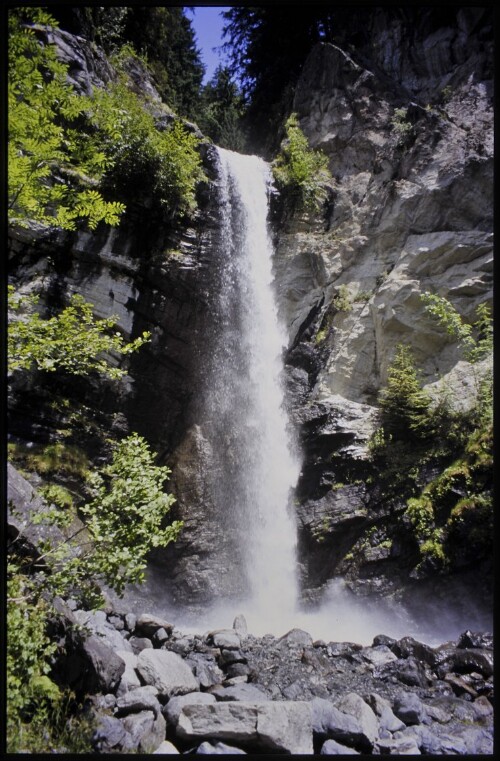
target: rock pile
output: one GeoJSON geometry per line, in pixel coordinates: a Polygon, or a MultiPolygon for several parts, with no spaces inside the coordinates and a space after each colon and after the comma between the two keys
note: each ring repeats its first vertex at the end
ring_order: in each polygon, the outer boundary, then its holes
{"type": "Polygon", "coordinates": [[[408,637],[397,640],[379,634],[367,648],[351,642],[314,641],[308,633],[296,628],[279,638],[269,634],[259,638],[247,633],[243,616],[237,618],[233,627],[200,634],[182,633],[170,623],[154,616],[125,613],[72,611],[60,601],[59,609],[65,629],[65,655],[57,662],[60,672],[73,689],[87,695],[94,724],[93,747],[97,753],[117,752],[223,754],[488,754],[493,752],[493,651],[491,634],[465,632],[457,640],[434,648],[408,637]]]}

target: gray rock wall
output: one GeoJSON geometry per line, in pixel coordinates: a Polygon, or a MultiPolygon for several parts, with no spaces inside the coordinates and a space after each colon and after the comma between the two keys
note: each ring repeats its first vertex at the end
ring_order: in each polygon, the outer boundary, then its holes
{"type": "MultiPolygon", "coordinates": [[[[430,10],[366,11],[363,24],[346,18],[345,41],[339,45],[320,43],[310,52],[295,91],[294,109],[311,145],[327,153],[332,179],[322,217],[286,212],[275,203],[277,289],[281,312],[289,330],[290,346],[287,357],[287,384],[297,425],[302,433],[304,464],[298,491],[299,552],[309,593],[334,575],[346,573],[341,561],[348,551],[389,518],[380,502],[376,512],[363,484],[371,473],[366,442],[377,424],[377,395],[384,382],[398,342],[411,346],[426,388],[434,395],[446,386],[457,409],[466,409],[475,395],[474,373],[458,346],[425,311],[419,295],[428,290],[446,297],[467,321],[473,322],[477,305],[492,302],[493,220],[493,135],[491,17],[486,10],[473,8],[441,14],[430,10]]],[[[409,570],[384,547],[382,531],[358,573],[370,577],[370,582],[350,579],[358,591],[367,586],[371,593],[390,593],[406,584],[409,570]]]]}

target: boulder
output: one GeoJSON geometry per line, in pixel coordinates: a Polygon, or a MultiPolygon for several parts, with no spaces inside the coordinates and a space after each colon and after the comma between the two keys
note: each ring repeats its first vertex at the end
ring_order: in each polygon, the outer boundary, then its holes
{"type": "Polygon", "coordinates": [[[142,614],[137,619],[135,629],[135,634],[151,638],[159,629],[163,629],[170,635],[174,629],[173,625],[163,619],[150,614],[142,614]]]}
{"type": "Polygon", "coordinates": [[[199,685],[190,668],[180,656],[165,650],[144,649],[138,654],[137,670],[141,678],[146,684],[155,686],[162,697],[170,697],[174,695],[180,695],[199,690],[199,685]]]}
{"type": "Polygon", "coordinates": [[[107,753],[122,749],[127,732],[123,724],[119,719],[105,715],[100,717],[98,725],[93,734],[91,742],[94,749],[100,753],[107,753]]]}
{"type": "Polygon", "coordinates": [[[423,723],[428,714],[427,707],[415,693],[400,693],[395,699],[393,706],[393,710],[396,716],[407,725],[414,725],[423,723]]]}
{"type": "Polygon", "coordinates": [[[78,623],[97,637],[112,650],[119,650],[133,652],[132,647],[129,642],[107,619],[105,612],[101,610],[91,611],[75,610],[74,615],[78,623]]]}
{"type": "Polygon", "coordinates": [[[356,750],[347,746],[343,745],[332,739],[329,739],[323,743],[320,753],[322,755],[346,755],[359,754],[359,751],[356,750]]]}
{"type": "Polygon", "coordinates": [[[379,733],[379,724],[376,715],[370,706],[356,693],[350,692],[336,702],[337,707],[343,712],[354,717],[359,724],[362,734],[361,742],[364,748],[371,748],[378,737],[379,733]]]}
{"type": "Polygon", "coordinates": [[[313,642],[312,636],[308,633],[298,628],[294,628],[281,637],[278,641],[280,643],[285,643],[291,646],[298,647],[308,647],[312,646],[313,642]]]}
{"type": "Polygon", "coordinates": [[[176,726],[181,712],[184,707],[188,705],[201,705],[214,704],[216,701],[215,697],[209,693],[197,692],[170,698],[163,710],[163,714],[166,719],[168,724],[175,727],[176,726]]]}
{"type": "Polygon", "coordinates": [[[202,689],[208,689],[216,685],[220,685],[225,679],[224,672],[220,669],[212,655],[199,653],[190,653],[185,661],[192,670],[202,689]]]}
{"type": "Polygon", "coordinates": [[[124,650],[117,650],[116,653],[125,663],[125,669],[121,677],[117,690],[117,696],[121,696],[130,691],[140,687],[141,685],[136,669],[137,663],[137,656],[132,652],[124,650]]]}
{"type": "Polygon", "coordinates": [[[378,719],[378,722],[381,728],[390,732],[394,732],[405,728],[405,724],[394,714],[390,702],[375,693],[371,693],[367,698],[367,702],[374,712],[378,719]]]}
{"type": "Polygon", "coordinates": [[[179,751],[177,749],[170,741],[164,740],[152,754],[162,754],[164,755],[179,754],[179,751]]]}
{"type": "Polygon", "coordinates": [[[132,740],[132,747],[143,753],[153,753],[165,739],[166,729],[166,723],[164,718],[160,712],[155,715],[154,711],[145,710],[137,713],[128,714],[123,720],[123,724],[125,729],[129,734],[132,740]]]}
{"type": "Polygon", "coordinates": [[[215,647],[226,649],[234,649],[239,650],[241,643],[240,635],[234,630],[220,630],[209,633],[209,641],[211,641],[215,647]]]}
{"type": "Polygon", "coordinates": [[[245,751],[234,746],[231,746],[221,742],[212,743],[205,741],[200,745],[196,751],[196,754],[229,754],[233,755],[240,754],[246,754],[245,751]]]}
{"type": "Polygon", "coordinates": [[[161,706],[157,698],[157,691],[155,687],[151,686],[142,686],[118,698],[116,702],[115,715],[119,717],[133,713],[137,713],[143,711],[152,711],[155,717],[161,712],[161,706]]]}
{"type": "Polygon", "coordinates": [[[240,638],[244,638],[248,635],[248,631],[247,624],[244,614],[238,614],[235,618],[233,624],[233,628],[240,637],[240,638]]]}
{"type": "Polygon", "coordinates": [[[69,683],[77,689],[82,689],[87,692],[101,692],[106,693],[113,692],[117,687],[125,670],[125,664],[122,658],[100,639],[95,635],[91,635],[83,639],[78,635],[74,637],[75,651],[69,658],[67,673],[69,683]]]}
{"type": "Polygon", "coordinates": [[[300,702],[277,702],[259,703],[226,702],[203,706],[185,706],[180,713],[177,729],[178,736],[185,740],[193,741],[198,738],[203,739],[235,741],[240,746],[250,745],[277,752],[310,754],[313,752],[311,714],[309,703],[300,702]]]}
{"type": "Polygon", "coordinates": [[[148,638],[142,637],[131,636],[128,641],[132,649],[132,653],[138,654],[145,649],[152,649],[153,645],[152,641],[148,638]]]}
{"type": "Polygon", "coordinates": [[[363,741],[363,731],[359,723],[355,717],[340,710],[329,701],[321,698],[316,698],[311,701],[312,717],[312,725],[314,738],[319,740],[332,739],[349,746],[367,745],[363,741]]]}

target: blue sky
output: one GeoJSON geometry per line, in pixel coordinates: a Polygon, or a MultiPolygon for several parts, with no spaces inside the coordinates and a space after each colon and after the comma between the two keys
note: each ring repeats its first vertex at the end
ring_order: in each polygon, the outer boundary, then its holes
{"type": "Polygon", "coordinates": [[[196,43],[201,52],[202,61],[206,66],[206,70],[204,79],[204,83],[210,80],[217,66],[224,63],[224,59],[220,57],[220,53],[214,52],[212,48],[222,45],[222,29],[224,22],[220,12],[227,10],[230,7],[214,6],[198,6],[191,9],[186,7],[185,12],[187,16],[191,21],[196,35],[196,43]]]}

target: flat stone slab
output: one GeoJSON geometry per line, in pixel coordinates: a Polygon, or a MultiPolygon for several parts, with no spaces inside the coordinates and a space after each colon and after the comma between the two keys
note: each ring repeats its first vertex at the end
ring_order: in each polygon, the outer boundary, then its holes
{"type": "Polygon", "coordinates": [[[191,741],[198,739],[235,742],[239,745],[257,746],[269,750],[298,754],[313,754],[311,708],[309,703],[288,701],[274,702],[270,701],[263,703],[239,702],[225,702],[208,705],[189,705],[184,707],[180,713],[177,728],[177,734],[180,738],[191,741]]]}

